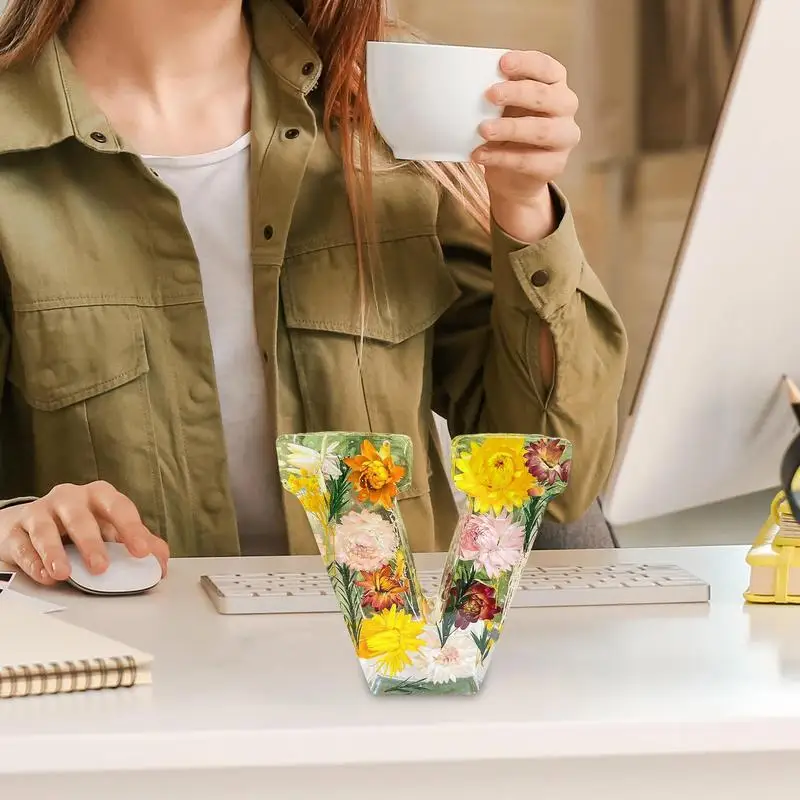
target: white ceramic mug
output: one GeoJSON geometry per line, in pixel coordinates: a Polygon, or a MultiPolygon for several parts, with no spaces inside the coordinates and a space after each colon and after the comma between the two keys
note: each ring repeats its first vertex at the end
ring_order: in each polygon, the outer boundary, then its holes
{"type": "Polygon", "coordinates": [[[457,162],[470,162],[474,150],[484,142],[478,131],[481,122],[502,116],[503,109],[487,100],[486,93],[493,85],[506,79],[499,66],[501,58],[509,51],[499,49],[397,42],[369,42],[367,50],[367,85],[370,105],[377,129],[398,160],[457,162]]]}

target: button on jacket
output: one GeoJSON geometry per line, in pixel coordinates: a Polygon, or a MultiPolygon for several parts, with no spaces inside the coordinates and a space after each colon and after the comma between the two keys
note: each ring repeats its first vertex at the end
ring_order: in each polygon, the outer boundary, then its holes
{"type": "MultiPolygon", "coordinates": [[[[419,550],[445,549],[451,538],[456,512],[432,417],[432,409],[447,417],[452,432],[545,433],[569,438],[575,447],[571,487],[550,509],[556,521],[576,520],[591,504],[609,473],[616,440],[616,409],[628,346],[620,319],[582,253],[567,202],[554,188],[561,219],[554,234],[533,246],[514,241],[496,227],[486,236],[445,192],[411,166],[376,171],[377,252],[361,364],[358,357],[362,326],[353,230],[338,156],[321,131],[318,91],[321,63],[302,23],[283,0],[251,0],[253,18],[251,215],[255,310],[268,392],[277,433],[323,430],[394,432],[410,435],[415,451],[412,486],[400,501],[413,546],[419,550]],[[546,392],[539,377],[538,346],[542,323],[551,327],[558,359],[554,387],[546,392]]],[[[0,497],[42,496],[58,483],[110,482],[134,501],[150,529],[166,538],[175,556],[236,555],[239,548],[199,266],[176,198],[123,142],[85,92],[61,44],[54,39],[33,64],[0,73],[0,497]]],[[[285,520],[265,520],[265,526],[285,523],[291,553],[313,553],[317,549],[299,504],[284,494],[285,520]]]]}

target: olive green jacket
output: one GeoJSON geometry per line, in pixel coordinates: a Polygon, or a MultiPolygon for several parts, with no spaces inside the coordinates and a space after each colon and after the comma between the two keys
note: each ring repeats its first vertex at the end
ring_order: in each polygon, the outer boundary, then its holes
{"type": "MultiPolygon", "coordinates": [[[[415,453],[412,487],[400,501],[413,545],[418,550],[444,549],[452,537],[455,507],[435,434],[432,409],[447,418],[452,432],[545,432],[574,442],[573,484],[551,511],[557,520],[577,519],[589,507],[607,477],[615,449],[617,405],[626,357],[626,337],[618,315],[583,255],[568,206],[554,189],[562,216],[556,233],[532,247],[513,241],[497,229],[486,237],[436,185],[411,167],[379,172],[375,179],[379,264],[366,321],[363,362],[358,361],[361,324],[354,238],[339,158],[321,133],[316,87],[322,67],[305,29],[284,0],[252,0],[255,57],[252,72],[252,256],[258,334],[276,433],[327,430],[398,432],[412,437],[415,453]],[[555,386],[546,392],[539,377],[538,344],[542,321],[551,327],[558,357],[555,386]]],[[[168,540],[175,556],[237,555],[239,549],[199,266],[175,196],[120,139],[82,87],[57,39],[30,66],[0,73],[0,497],[41,496],[59,483],[110,482],[136,503],[147,526],[168,540]]],[[[317,548],[298,503],[283,496],[290,552],[311,553],[317,548]]]]}

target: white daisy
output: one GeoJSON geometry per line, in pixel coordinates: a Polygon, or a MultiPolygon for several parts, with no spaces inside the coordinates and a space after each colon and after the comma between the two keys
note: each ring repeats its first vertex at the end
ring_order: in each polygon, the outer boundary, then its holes
{"type": "Polygon", "coordinates": [[[419,650],[420,672],[431,684],[444,684],[475,677],[480,657],[479,651],[471,635],[463,631],[454,631],[442,647],[436,628],[431,628],[426,631],[426,645],[419,650]]]}
{"type": "Polygon", "coordinates": [[[313,474],[321,473],[326,477],[338,478],[341,473],[341,466],[339,458],[336,454],[338,443],[327,444],[319,451],[298,444],[290,443],[288,447],[287,464],[293,469],[313,474]]]}

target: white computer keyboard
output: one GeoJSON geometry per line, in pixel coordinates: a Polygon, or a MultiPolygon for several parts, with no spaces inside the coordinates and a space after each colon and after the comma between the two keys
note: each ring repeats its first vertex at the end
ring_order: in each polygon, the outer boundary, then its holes
{"type": "MultiPolygon", "coordinates": [[[[533,566],[526,568],[512,603],[513,607],[597,606],[650,604],[705,603],[710,600],[710,585],[681,568],[671,564],[617,564],[606,566],[575,566],[571,567],[533,566]]],[[[295,572],[289,573],[270,572],[266,573],[203,575],[200,582],[221,614],[337,613],[338,605],[327,575],[323,573],[295,572]]],[[[436,595],[440,577],[439,572],[418,571],[423,591],[430,596],[436,595]]]]}

